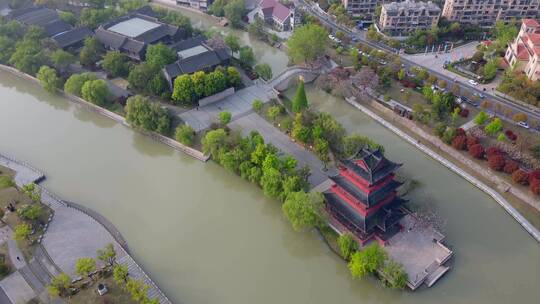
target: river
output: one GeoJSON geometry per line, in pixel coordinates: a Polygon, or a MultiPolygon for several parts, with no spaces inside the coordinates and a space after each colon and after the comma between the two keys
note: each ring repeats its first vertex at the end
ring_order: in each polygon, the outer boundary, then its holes
{"type": "Polygon", "coordinates": [[[62,98],[48,94],[38,86],[2,72],[0,76],[0,151],[29,162],[47,174],[45,185],[65,199],[82,204],[101,213],[114,223],[127,240],[134,256],[175,303],[326,303],[331,302],[352,303],[532,303],[538,299],[540,279],[540,249],[537,243],[491,199],[457,176],[451,173],[357,111],[315,90],[309,90],[309,96],[315,106],[333,112],[347,127],[372,137],[386,146],[388,157],[405,164],[399,174],[417,179],[421,185],[408,198],[416,204],[423,204],[435,209],[447,221],[445,232],[456,256],[452,270],[434,287],[416,292],[399,292],[386,289],[372,279],[355,281],[350,279],[345,263],[335,256],[315,233],[296,233],[282,217],[279,204],[264,197],[260,190],[212,163],[201,163],[97,114],[80,108],[62,98]]]}

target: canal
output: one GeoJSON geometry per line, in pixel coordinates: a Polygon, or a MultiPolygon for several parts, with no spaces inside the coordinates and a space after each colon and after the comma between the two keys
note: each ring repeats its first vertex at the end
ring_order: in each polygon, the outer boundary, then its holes
{"type": "Polygon", "coordinates": [[[385,145],[389,157],[405,164],[399,174],[418,180],[419,186],[408,198],[415,204],[431,207],[446,220],[445,233],[456,254],[453,268],[435,287],[412,293],[387,290],[372,279],[355,281],[350,278],[345,264],[332,253],[315,233],[295,233],[282,216],[279,203],[265,198],[260,190],[211,162],[203,164],[95,113],[80,108],[62,98],[46,93],[38,86],[2,72],[0,76],[0,151],[29,162],[47,174],[45,185],[65,199],[79,203],[98,211],[114,223],[126,238],[134,256],[175,303],[325,303],[338,301],[344,303],[530,303],[539,299],[540,252],[538,244],[491,199],[457,176],[451,173],[348,105],[313,89],[307,92],[314,107],[332,112],[350,129],[369,136],[385,145]]]}

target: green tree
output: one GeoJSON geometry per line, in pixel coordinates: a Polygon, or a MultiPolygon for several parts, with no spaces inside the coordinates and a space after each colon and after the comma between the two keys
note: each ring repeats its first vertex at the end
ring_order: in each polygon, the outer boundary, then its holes
{"type": "Polygon", "coordinates": [[[153,80],[156,76],[160,74],[158,69],[154,66],[145,62],[134,66],[129,73],[128,77],[129,87],[135,90],[147,93],[151,93],[151,84],[153,80]]]}
{"type": "Polygon", "coordinates": [[[0,63],[7,63],[12,55],[15,51],[15,46],[14,48],[15,43],[10,37],[2,35],[0,35],[0,63]]]}
{"type": "Polygon", "coordinates": [[[207,132],[202,141],[203,147],[203,151],[205,154],[210,153],[215,161],[218,159],[218,153],[221,148],[226,145],[227,139],[227,135],[224,129],[218,129],[207,132]]]}
{"type": "Polygon", "coordinates": [[[264,193],[267,197],[274,198],[278,198],[282,191],[282,180],[283,178],[281,174],[278,169],[273,168],[263,169],[262,176],[260,182],[262,188],[264,193]]]}
{"type": "Polygon", "coordinates": [[[36,204],[30,204],[32,205],[25,204],[18,209],[17,212],[20,218],[27,220],[34,220],[38,219],[41,215],[42,213],[42,209],[40,205],[36,204]]]}
{"type": "Polygon", "coordinates": [[[133,300],[140,303],[147,303],[149,299],[148,298],[148,291],[149,287],[141,281],[128,278],[128,280],[126,284],[126,288],[127,290],[131,295],[133,300]]]}
{"type": "Polygon", "coordinates": [[[210,96],[220,92],[226,89],[227,85],[228,85],[226,77],[223,72],[220,72],[222,71],[216,69],[216,70],[210,73],[206,74],[205,81],[205,96],[210,96]]]}
{"type": "Polygon", "coordinates": [[[129,72],[129,67],[128,60],[127,56],[117,51],[109,51],[104,57],[102,62],[102,66],[105,71],[109,74],[114,77],[126,76],[129,72]]]}
{"type": "Polygon", "coordinates": [[[179,142],[187,146],[189,146],[193,145],[194,137],[195,136],[194,131],[191,126],[187,125],[188,124],[185,124],[177,126],[175,133],[175,139],[179,142]]]}
{"type": "Polygon", "coordinates": [[[177,59],[177,55],[173,50],[162,43],[157,44],[149,45],[146,52],[146,62],[151,65],[158,69],[160,69],[173,62],[177,59]]]}
{"type": "Polygon", "coordinates": [[[228,19],[231,25],[232,26],[236,28],[240,27],[242,23],[242,19],[244,15],[245,7],[245,1],[243,0],[230,0],[223,8],[224,12],[224,16],[228,19]]]}
{"type": "Polygon", "coordinates": [[[484,69],[483,73],[484,79],[489,81],[490,80],[494,79],[496,77],[498,66],[499,68],[499,58],[494,58],[490,60],[484,65],[484,69]]]}
{"type": "Polygon", "coordinates": [[[78,275],[91,278],[91,274],[96,270],[96,261],[92,258],[88,257],[85,257],[77,259],[75,266],[75,273],[78,275]]]}
{"type": "Polygon", "coordinates": [[[268,108],[267,113],[268,118],[274,122],[275,122],[277,118],[278,118],[281,113],[281,107],[279,106],[272,106],[268,108]]]}
{"type": "Polygon", "coordinates": [[[237,36],[231,33],[229,33],[225,38],[224,40],[226,45],[231,49],[232,55],[240,50],[240,44],[239,40],[237,36]]]}
{"type": "Polygon", "coordinates": [[[96,80],[92,80],[86,81],[83,85],[81,89],[82,98],[86,100],[99,106],[104,106],[108,104],[110,100],[111,96],[109,89],[106,82],[100,78],[96,80]]]}
{"type": "Polygon", "coordinates": [[[474,121],[477,125],[483,125],[489,119],[489,115],[486,112],[482,111],[475,116],[474,121]]]}
{"type": "Polygon", "coordinates": [[[347,233],[344,233],[338,237],[337,242],[339,246],[341,254],[346,260],[348,260],[354,252],[355,253],[358,249],[358,243],[351,234],[347,233]]]}
{"type": "Polygon", "coordinates": [[[79,54],[79,59],[82,65],[88,66],[92,66],[100,60],[102,55],[104,51],[103,45],[101,43],[97,38],[93,37],[89,37],[84,40],[84,45],[79,54]]]}
{"type": "Polygon", "coordinates": [[[76,25],[76,24],[78,20],[76,16],[71,12],[65,11],[58,11],[59,18],[63,21],[73,26],[76,25]]]}
{"type": "Polygon", "coordinates": [[[37,74],[37,78],[42,86],[45,90],[51,93],[56,93],[61,83],[60,79],[57,75],[56,70],[47,66],[42,66],[39,70],[37,74]]]}
{"type": "MultiPolygon", "coordinates": [[[[201,98],[205,96],[205,85],[206,75],[204,71],[198,71],[191,75],[189,80],[185,78],[181,80],[181,85],[179,84],[184,92],[179,92],[183,100],[186,100],[181,102],[185,103],[189,101],[186,101],[194,94],[197,99],[201,98]],[[187,88],[188,85],[191,86],[191,90],[187,88]],[[188,83],[191,82],[191,84],[188,83]]],[[[173,92],[173,99],[174,97],[174,90],[173,92]]],[[[176,86],[176,80],[175,82],[175,88],[176,86]]],[[[181,77],[184,75],[180,76],[181,77]]]]}
{"type": "Polygon", "coordinates": [[[400,69],[397,75],[398,80],[402,81],[401,80],[405,79],[406,74],[404,69],[400,69]]]}
{"type": "Polygon", "coordinates": [[[289,194],[282,206],[282,209],[285,216],[291,223],[294,229],[297,231],[308,229],[321,225],[324,221],[322,217],[323,203],[322,197],[320,193],[307,193],[303,191],[295,192],[289,194]]]}
{"type": "Polygon", "coordinates": [[[95,75],[91,73],[83,73],[81,74],[74,74],[70,76],[67,80],[64,85],[64,90],[65,92],[73,95],[80,96],[82,95],[82,88],[85,82],[97,79],[95,75]]]}
{"type": "Polygon", "coordinates": [[[300,80],[295,96],[292,102],[292,108],[293,112],[298,113],[308,108],[308,102],[304,86],[304,81],[300,80]]]}
{"type": "Polygon", "coordinates": [[[189,104],[195,102],[195,93],[193,83],[190,76],[186,74],[177,77],[174,81],[174,88],[172,96],[172,99],[178,103],[189,104]]]}
{"type": "Polygon", "coordinates": [[[117,285],[122,286],[127,282],[128,274],[128,267],[125,265],[117,264],[113,266],[113,278],[117,285]]]}
{"type": "Polygon", "coordinates": [[[355,253],[351,257],[351,259],[348,265],[350,271],[353,278],[361,278],[373,273],[379,269],[383,266],[387,258],[387,253],[376,243],[374,243],[355,253]]]}
{"type": "Polygon", "coordinates": [[[97,258],[104,263],[105,263],[106,266],[111,267],[116,263],[116,258],[117,256],[116,251],[112,243],[108,243],[105,248],[97,250],[97,258]]]}
{"type": "Polygon", "coordinates": [[[270,80],[272,77],[272,71],[271,67],[267,64],[265,63],[261,63],[263,64],[257,64],[254,68],[255,71],[257,75],[265,80],[270,80]]]}
{"type": "Polygon", "coordinates": [[[137,128],[148,131],[154,131],[163,134],[167,134],[170,129],[171,118],[167,109],[162,107],[157,103],[153,103],[147,98],[140,95],[136,95],[128,98],[125,109],[126,113],[126,121],[131,125],[137,128]]]}
{"type": "Polygon", "coordinates": [[[224,125],[228,124],[231,120],[232,116],[230,112],[226,111],[223,111],[219,113],[219,120],[222,125],[224,125]]]}
{"type": "Polygon", "coordinates": [[[383,281],[388,287],[396,289],[402,289],[406,287],[408,277],[406,272],[404,270],[402,265],[390,259],[384,266],[381,270],[382,274],[381,277],[383,281]]]}
{"type": "Polygon", "coordinates": [[[238,70],[234,67],[229,66],[226,70],[226,75],[228,86],[237,88],[241,86],[242,84],[242,78],[238,70]]]}
{"type": "Polygon", "coordinates": [[[117,16],[117,11],[111,7],[104,9],[86,8],[82,9],[81,14],[79,21],[80,25],[87,26],[93,29],[97,28],[101,24],[117,16]]]}
{"type": "Polygon", "coordinates": [[[296,28],[292,35],[289,39],[287,44],[288,46],[288,52],[290,57],[294,63],[303,63],[316,60],[319,56],[323,55],[327,45],[328,33],[323,27],[315,24],[308,24],[303,26],[296,28]]]}
{"type": "Polygon", "coordinates": [[[58,296],[63,297],[68,295],[70,291],[70,289],[72,285],[72,280],[70,276],[64,273],[60,273],[60,274],[56,276],[51,279],[51,283],[47,288],[48,291],[51,296],[56,297],[58,296]]]}
{"type": "Polygon", "coordinates": [[[25,223],[15,226],[14,234],[13,236],[15,240],[17,240],[21,241],[27,239],[30,235],[32,231],[32,227],[28,224],[25,223]]]}
{"type": "Polygon", "coordinates": [[[29,74],[35,75],[39,69],[44,63],[46,56],[40,44],[35,40],[24,39],[15,44],[15,52],[10,56],[9,63],[19,70],[29,74]]]}
{"type": "Polygon", "coordinates": [[[495,118],[487,125],[486,125],[485,129],[484,129],[487,134],[491,136],[495,136],[498,133],[503,129],[503,125],[501,119],[499,118],[495,118]]]}
{"type": "Polygon", "coordinates": [[[69,65],[75,63],[77,59],[74,55],[61,49],[57,49],[50,54],[50,58],[52,63],[55,68],[61,71],[65,71],[68,69],[69,65]]]}
{"type": "Polygon", "coordinates": [[[260,113],[262,109],[263,105],[263,102],[261,100],[257,99],[255,99],[252,104],[252,105],[253,110],[257,113],[260,113]]]}
{"type": "Polygon", "coordinates": [[[251,47],[247,46],[244,46],[240,49],[239,54],[239,60],[242,65],[246,67],[251,67],[254,65],[255,61],[255,56],[251,47]]]}

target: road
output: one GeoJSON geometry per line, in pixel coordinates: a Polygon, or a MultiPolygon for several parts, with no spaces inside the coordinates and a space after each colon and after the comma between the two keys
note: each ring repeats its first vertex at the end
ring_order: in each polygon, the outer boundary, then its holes
{"type": "MultiPolygon", "coordinates": [[[[464,90],[472,94],[476,93],[481,94],[491,101],[499,103],[515,112],[522,112],[528,114],[529,120],[533,119],[540,122],[540,110],[524,105],[513,102],[495,95],[487,91],[484,91],[473,85],[467,82],[459,81],[456,76],[452,77],[442,73],[435,67],[429,64],[429,60],[424,61],[420,60],[411,60],[410,56],[405,56],[399,53],[399,51],[388,46],[367,40],[365,36],[366,32],[355,29],[351,29],[337,23],[327,14],[315,5],[304,0],[295,0],[296,7],[302,7],[308,12],[318,18],[320,22],[335,31],[341,31],[349,35],[352,41],[361,42],[368,45],[373,48],[395,55],[399,55],[403,64],[406,69],[416,66],[424,68],[439,79],[445,80],[449,87],[457,84],[464,90]]],[[[511,118],[501,117],[504,119],[513,123],[511,118]]],[[[540,130],[535,130],[538,134],[540,130]]]]}

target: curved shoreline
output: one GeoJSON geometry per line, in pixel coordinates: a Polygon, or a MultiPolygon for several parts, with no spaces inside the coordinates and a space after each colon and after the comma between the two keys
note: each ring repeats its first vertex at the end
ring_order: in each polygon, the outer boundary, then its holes
{"type": "MultiPolygon", "coordinates": [[[[0,153],[0,165],[4,166],[16,172],[15,180],[16,184],[20,187],[28,183],[34,182],[41,191],[42,203],[48,206],[56,212],[61,208],[67,209],[81,214],[89,218],[107,231],[118,246],[121,250],[118,254],[120,257],[117,262],[128,267],[130,276],[137,280],[141,280],[149,286],[148,294],[150,298],[157,298],[160,304],[170,304],[172,303],[142,268],[137,263],[129,253],[127,243],[117,228],[103,216],[96,212],[88,208],[75,203],[65,201],[38,184],[46,178],[45,174],[39,170],[26,163],[0,153]]],[[[41,243],[40,245],[46,254],[57,269],[63,270],[54,260],[41,243]]],[[[44,235],[44,239],[47,238],[47,231],[44,235]]],[[[53,222],[55,217],[53,214],[53,222]]]]}
{"type": "Polygon", "coordinates": [[[345,100],[354,107],[358,109],[397,135],[401,138],[438,162],[450,170],[463,178],[473,185],[481,190],[492,198],[524,228],[536,241],[540,243],[540,231],[535,227],[526,219],[509,203],[498,192],[470,174],[466,172],[450,161],[415,139],[387,121],[375,113],[351,98],[346,98],[345,100]]]}

